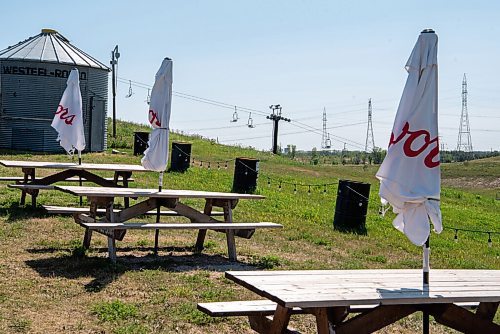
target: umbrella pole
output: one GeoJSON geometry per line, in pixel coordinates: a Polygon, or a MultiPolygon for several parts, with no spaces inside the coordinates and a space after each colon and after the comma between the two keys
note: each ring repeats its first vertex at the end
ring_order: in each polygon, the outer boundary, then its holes
{"type": "MultiPolygon", "coordinates": [[[[82,161],[81,155],[81,151],[79,149],[78,154],[78,164],[81,165],[82,161]]],[[[83,199],[81,195],[79,198],[79,203],[81,207],[83,204],[83,199]]],[[[82,179],[80,175],[79,178],[79,186],[82,186],[82,179]]]]}
{"type": "MultiPolygon", "coordinates": [[[[159,229],[156,229],[155,232],[155,238],[154,253],[155,257],[158,253],[159,229]]],[[[162,191],[163,179],[163,170],[159,175],[159,184],[158,189],[160,193],[162,191]]],[[[157,208],[156,223],[160,223],[160,211],[161,207],[158,201],[157,208]]]]}
{"type": "MultiPolygon", "coordinates": [[[[430,253],[430,236],[429,236],[426,241],[423,248],[423,287],[424,293],[429,292],[429,275],[430,267],[429,263],[430,253]]],[[[429,313],[425,310],[423,313],[423,333],[425,334],[429,334],[429,313]]]]}

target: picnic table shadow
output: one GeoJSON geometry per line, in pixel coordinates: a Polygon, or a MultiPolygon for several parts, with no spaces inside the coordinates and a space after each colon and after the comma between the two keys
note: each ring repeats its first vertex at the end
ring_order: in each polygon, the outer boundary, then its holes
{"type": "MultiPolygon", "coordinates": [[[[69,279],[77,279],[83,277],[93,277],[91,282],[85,284],[85,291],[90,292],[98,292],[127,272],[134,271],[138,272],[146,270],[162,270],[168,272],[189,272],[195,270],[203,270],[219,272],[224,272],[228,270],[256,270],[256,266],[243,262],[233,262],[221,255],[201,254],[171,254],[177,252],[192,251],[192,247],[159,247],[159,255],[153,255],[153,247],[121,247],[119,252],[138,251],[147,251],[151,254],[138,256],[130,255],[118,256],[118,263],[112,263],[108,258],[83,255],[74,255],[47,257],[39,259],[28,260],[24,262],[42,277],[63,277],[69,279]]],[[[55,253],[63,250],[58,248],[27,249],[28,252],[37,254],[42,253],[55,253]]],[[[107,252],[107,248],[92,248],[102,253],[107,252]]]]}
{"type": "Polygon", "coordinates": [[[38,206],[35,209],[30,206],[22,206],[17,201],[10,204],[10,206],[0,206],[0,216],[6,217],[6,223],[13,223],[24,220],[36,217],[37,218],[42,218],[51,216],[42,207],[38,206]]]}

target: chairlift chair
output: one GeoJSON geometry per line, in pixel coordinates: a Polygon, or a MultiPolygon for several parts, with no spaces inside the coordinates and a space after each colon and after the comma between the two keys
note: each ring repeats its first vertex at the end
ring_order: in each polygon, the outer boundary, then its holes
{"type": "Polygon", "coordinates": [[[249,114],[248,123],[247,121],[247,126],[250,128],[254,128],[255,126],[253,124],[253,120],[251,116],[251,111],[249,114]]]}
{"type": "Polygon", "coordinates": [[[331,147],[331,141],[329,137],[328,137],[325,142],[325,148],[330,149],[331,147]]]}
{"type": "Polygon", "coordinates": [[[235,110],[233,114],[232,118],[230,122],[237,122],[239,118],[238,115],[236,106],[235,105],[235,110]]]}

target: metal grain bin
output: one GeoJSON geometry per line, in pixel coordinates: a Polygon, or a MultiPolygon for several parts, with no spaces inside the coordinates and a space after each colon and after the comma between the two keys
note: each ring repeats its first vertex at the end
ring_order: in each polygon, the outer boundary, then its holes
{"type": "Polygon", "coordinates": [[[69,72],[76,67],[80,73],[80,85],[82,96],[83,117],[86,142],[86,151],[101,151],[106,150],[108,78],[109,68],[94,58],[74,46],[63,36],[54,30],[43,29],[41,33],[0,51],[0,148],[49,152],[64,152],[56,140],[58,134],[51,126],[54,115],[65,88],[69,72]]]}

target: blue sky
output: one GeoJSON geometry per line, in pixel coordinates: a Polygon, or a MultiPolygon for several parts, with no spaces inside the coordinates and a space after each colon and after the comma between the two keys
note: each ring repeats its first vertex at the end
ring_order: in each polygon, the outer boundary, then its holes
{"type": "Polygon", "coordinates": [[[386,148],[397,107],[407,75],[404,66],[421,30],[432,27],[439,36],[439,121],[441,141],[446,149],[454,149],[457,144],[461,107],[461,83],[465,72],[468,80],[468,109],[474,150],[500,150],[500,68],[496,64],[500,57],[500,3],[491,1],[163,1],[13,1],[2,5],[0,50],[39,33],[43,27],[57,30],[75,45],[108,65],[112,50],[117,44],[121,54],[118,71],[117,118],[142,123],[147,123],[146,89],[132,85],[133,96],[126,98],[129,88],[128,80],[151,85],[163,58],[167,56],[174,60],[174,95],[170,128],[188,133],[197,133],[224,143],[267,149],[271,147],[272,123],[265,118],[271,104],[281,104],[284,117],[292,118],[292,123],[281,122],[279,142],[283,146],[294,144],[300,149],[321,148],[322,113],[325,109],[333,149],[363,150],[366,138],[368,98],[372,98],[375,145],[386,148]],[[215,105],[186,98],[185,94],[225,103],[215,105]],[[252,117],[255,128],[246,127],[249,109],[253,109],[252,117]],[[238,122],[230,123],[235,104],[240,118],[238,122]]]}

